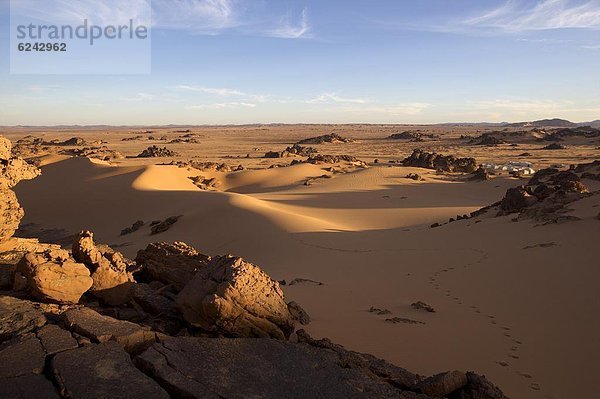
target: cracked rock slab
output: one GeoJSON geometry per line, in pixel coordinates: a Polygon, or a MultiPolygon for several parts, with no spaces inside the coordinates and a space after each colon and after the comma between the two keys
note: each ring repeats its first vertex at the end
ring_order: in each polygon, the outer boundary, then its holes
{"type": "Polygon", "coordinates": [[[37,336],[40,340],[43,347],[47,355],[51,355],[68,350],[78,348],[78,341],[71,335],[72,334],[56,325],[46,325],[37,332],[37,336]]]}
{"type": "Polygon", "coordinates": [[[46,323],[46,319],[41,310],[35,308],[31,302],[8,296],[0,296],[0,342],[4,341],[25,333],[30,332],[42,326],[46,323]]]}
{"type": "Polygon", "coordinates": [[[139,325],[127,321],[119,320],[106,316],[102,315],[91,309],[86,308],[68,310],[64,314],[64,320],[66,328],[74,332],[82,335],[96,342],[103,343],[103,342],[114,341],[124,348],[127,352],[135,352],[144,349],[156,341],[156,335],[154,332],[145,330],[139,325]]]}
{"type": "Polygon", "coordinates": [[[269,339],[240,339],[179,337],[157,343],[135,359],[137,365],[156,380],[175,397],[196,398],[226,398],[231,399],[254,398],[344,398],[427,398],[427,396],[400,390],[385,382],[359,370],[343,366],[335,362],[336,357],[333,352],[308,345],[269,339]]]}
{"type": "Polygon", "coordinates": [[[97,345],[87,346],[57,354],[52,361],[51,366],[52,371],[59,386],[63,397],[73,398],[102,399],[110,398],[115,399],[168,399],[169,395],[158,384],[135,367],[131,361],[128,353],[115,342],[107,342],[97,345]]]}

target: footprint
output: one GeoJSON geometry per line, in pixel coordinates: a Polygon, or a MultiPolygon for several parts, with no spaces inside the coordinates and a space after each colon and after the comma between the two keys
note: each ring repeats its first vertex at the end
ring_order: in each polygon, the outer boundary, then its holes
{"type": "Polygon", "coordinates": [[[530,384],[530,388],[533,390],[539,391],[541,389],[539,385],[540,384],[535,383],[531,383],[533,384],[530,384]]]}
{"type": "Polygon", "coordinates": [[[513,342],[520,345],[521,343],[522,345],[522,342],[516,339],[513,339],[513,342]]]}
{"type": "Polygon", "coordinates": [[[502,327],[504,330],[509,331],[512,329],[508,327],[502,327]]]}
{"type": "Polygon", "coordinates": [[[509,367],[509,363],[502,361],[497,361],[499,362],[495,362],[499,365],[503,367],[509,367]]]}
{"type": "Polygon", "coordinates": [[[509,356],[514,359],[519,359],[520,357],[518,355],[512,354],[509,356]]]}
{"type": "Polygon", "coordinates": [[[519,350],[519,347],[517,346],[512,346],[511,349],[511,351],[515,351],[515,352],[519,350]]]}
{"type": "Polygon", "coordinates": [[[519,372],[518,375],[525,378],[529,379],[533,378],[532,375],[528,374],[529,373],[519,372]]]}

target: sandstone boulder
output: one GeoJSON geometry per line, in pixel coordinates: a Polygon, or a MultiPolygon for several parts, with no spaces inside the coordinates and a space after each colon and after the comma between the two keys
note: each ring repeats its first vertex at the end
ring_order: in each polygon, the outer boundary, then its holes
{"type": "Polygon", "coordinates": [[[12,145],[11,141],[2,136],[0,136],[0,161],[6,161],[10,159],[11,157],[12,145]]]}
{"type": "Polygon", "coordinates": [[[258,267],[237,257],[224,256],[215,258],[205,267],[200,269],[193,278],[177,296],[176,305],[186,321],[205,330],[240,337],[270,337],[284,340],[294,331],[294,323],[278,282],[272,279],[258,267]]]}
{"type": "Polygon", "coordinates": [[[192,247],[182,242],[176,242],[172,244],[162,242],[149,244],[145,249],[138,252],[135,261],[141,268],[140,274],[142,279],[149,281],[155,280],[166,284],[173,285],[176,291],[180,291],[193,278],[197,271],[205,267],[210,259],[210,257],[199,252],[192,247]]]}
{"type": "Polygon", "coordinates": [[[77,303],[81,297],[92,285],[89,271],[83,264],[74,262],[70,257],[67,251],[61,250],[48,250],[42,253],[28,252],[17,265],[15,276],[15,290],[28,290],[31,295],[39,300],[60,303],[77,303]]]}
{"type": "Polygon", "coordinates": [[[75,259],[79,262],[85,264],[90,271],[93,282],[90,292],[95,296],[102,300],[106,303],[112,305],[121,305],[128,302],[131,298],[131,289],[134,280],[132,274],[127,270],[129,265],[121,253],[114,251],[107,247],[97,247],[94,242],[92,233],[88,231],[83,231],[73,245],[72,252],[75,259]]]}

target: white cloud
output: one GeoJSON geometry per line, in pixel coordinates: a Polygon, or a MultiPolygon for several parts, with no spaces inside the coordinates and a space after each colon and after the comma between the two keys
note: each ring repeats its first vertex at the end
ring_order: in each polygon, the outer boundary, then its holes
{"type": "Polygon", "coordinates": [[[518,32],[572,28],[600,30],[600,2],[593,0],[589,0],[575,4],[573,0],[541,0],[533,4],[520,0],[508,0],[502,6],[463,21],[464,25],[476,28],[486,28],[512,32],[518,32]]]}
{"type": "Polygon", "coordinates": [[[306,101],[305,102],[309,104],[336,103],[343,103],[364,104],[370,102],[368,99],[358,98],[346,98],[338,96],[336,93],[324,93],[314,98],[306,101]]]}
{"type": "Polygon", "coordinates": [[[600,44],[595,44],[597,45],[582,45],[581,47],[585,49],[589,49],[596,50],[600,49],[600,44]]]}
{"type": "Polygon", "coordinates": [[[379,114],[383,116],[413,116],[422,114],[426,109],[430,107],[431,104],[415,102],[409,103],[402,103],[387,105],[357,106],[348,106],[338,107],[334,109],[335,111],[357,115],[367,115],[371,116],[374,114],[379,114]]]}
{"type": "Polygon", "coordinates": [[[304,9],[301,14],[299,22],[293,22],[291,15],[287,15],[281,19],[279,26],[273,29],[268,30],[264,33],[268,36],[280,38],[297,39],[310,37],[310,28],[306,9],[304,9]]]}
{"type": "Polygon", "coordinates": [[[153,22],[154,27],[169,29],[184,29],[209,33],[233,27],[239,25],[232,0],[152,0],[153,22]]]}

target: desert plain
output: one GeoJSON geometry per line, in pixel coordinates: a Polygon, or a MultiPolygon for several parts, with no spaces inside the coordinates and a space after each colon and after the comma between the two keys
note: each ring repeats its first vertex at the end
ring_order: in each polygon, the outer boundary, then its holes
{"type": "Polygon", "coordinates": [[[560,127],[462,125],[299,125],[79,127],[6,127],[0,133],[14,144],[12,152],[41,168],[41,175],[13,187],[25,214],[15,235],[70,247],[73,237],[83,230],[93,231],[96,242],[106,244],[131,259],[151,242],[185,242],[204,254],[233,254],[257,265],[280,284],[287,300],[298,302],[312,319],[305,329],[314,338],[326,337],[354,351],[369,353],[420,374],[430,375],[446,370],[472,370],[489,378],[512,398],[550,399],[599,398],[600,346],[600,250],[600,197],[599,164],[590,165],[585,176],[575,166],[600,160],[600,134],[567,134],[555,141],[545,139],[560,127]],[[557,173],[576,171],[578,184],[586,186],[550,212],[527,212],[542,203],[511,206],[500,203],[509,189],[529,184],[532,175],[502,169],[511,162],[530,163],[534,171],[555,168],[557,173]],[[404,161],[417,149],[458,158],[474,158],[477,165],[493,163],[501,167],[480,173],[418,167],[404,161]],[[310,152],[297,154],[286,150],[302,140],[334,133],[342,138],[299,144],[310,152]],[[174,217],[176,222],[153,235],[151,223],[174,217]],[[122,232],[137,221],[144,222],[134,231],[122,232]],[[310,161],[310,153],[330,156],[310,161]],[[419,302],[429,306],[431,311],[412,305],[419,302]],[[138,157],[151,146],[148,157],[138,157]]]}

